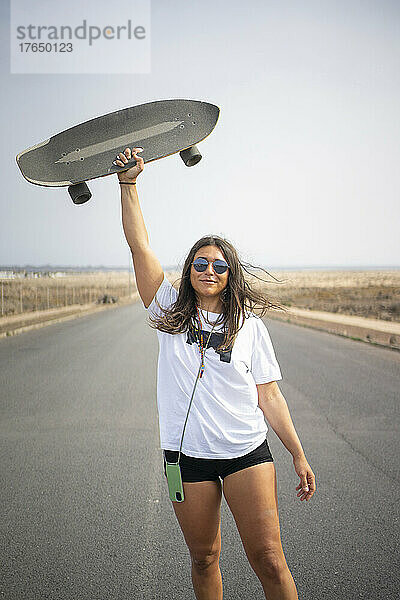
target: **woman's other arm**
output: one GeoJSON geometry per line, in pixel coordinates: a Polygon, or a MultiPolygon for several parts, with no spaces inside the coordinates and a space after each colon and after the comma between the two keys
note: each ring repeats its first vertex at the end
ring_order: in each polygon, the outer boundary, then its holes
{"type": "Polygon", "coordinates": [[[258,395],[258,404],[262,411],[267,421],[287,449],[292,455],[295,470],[300,479],[300,483],[296,489],[301,500],[310,500],[316,489],[315,476],[308,463],[303,449],[296,431],[285,399],[279,388],[277,381],[257,385],[258,395]]]}

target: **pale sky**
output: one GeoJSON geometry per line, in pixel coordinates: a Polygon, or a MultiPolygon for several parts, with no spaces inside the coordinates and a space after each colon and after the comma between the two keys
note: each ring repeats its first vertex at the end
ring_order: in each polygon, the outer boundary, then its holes
{"type": "MultiPolygon", "coordinates": [[[[80,122],[125,107],[161,99],[186,98],[208,101],[220,106],[221,114],[215,131],[199,146],[204,159],[194,168],[186,168],[177,155],[147,165],[138,182],[138,190],[153,249],[164,266],[181,263],[192,244],[207,232],[223,235],[235,244],[244,259],[267,267],[332,266],[400,266],[400,110],[400,2],[376,0],[261,1],[241,2],[234,0],[153,0],[151,4],[151,70],[150,74],[110,75],[10,75],[10,16],[8,2],[1,2],[1,162],[0,265],[48,264],[122,266],[128,264],[129,254],[121,226],[119,190],[115,176],[89,182],[94,197],[81,207],[73,205],[65,188],[51,189],[30,185],[21,175],[15,161],[16,153],[80,122]]],[[[84,1],[76,1],[76,10],[84,12],[84,1]]]]}

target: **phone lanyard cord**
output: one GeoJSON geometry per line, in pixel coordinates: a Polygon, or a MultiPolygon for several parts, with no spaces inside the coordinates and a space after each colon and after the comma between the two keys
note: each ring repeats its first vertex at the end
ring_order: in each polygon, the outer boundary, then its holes
{"type": "Polygon", "coordinates": [[[197,385],[198,382],[200,378],[203,365],[201,364],[199,368],[199,369],[193,389],[185,421],[182,434],[181,439],[177,462],[179,463],[183,442],[184,435],[187,422],[194,395],[197,385]]]}
{"type": "MultiPolygon", "coordinates": [[[[205,352],[208,347],[209,342],[216,323],[214,323],[207,340],[205,348],[203,344],[203,339],[200,328],[201,326],[200,315],[199,317],[199,348],[201,356],[201,361],[194,386],[192,392],[186,417],[181,438],[180,447],[179,449],[177,463],[179,464],[180,457],[182,448],[184,435],[189,414],[197,384],[199,380],[202,376],[204,372],[204,364],[205,352]]],[[[199,314],[198,308],[197,310],[198,314],[199,314]]]]}

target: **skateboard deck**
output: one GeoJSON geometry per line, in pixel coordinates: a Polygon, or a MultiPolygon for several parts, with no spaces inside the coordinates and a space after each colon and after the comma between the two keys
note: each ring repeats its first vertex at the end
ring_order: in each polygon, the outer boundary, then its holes
{"type": "Polygon", "coordinates": [[[74,202],[81,203],[90,198],[76,200],[71,192],[75,185],[93,179],[126,170],[135,164],[134,159],[121,168],[113,164],[117,153],[125,150],[126,147],[140,147],[144,149],[141,155],[146,163],[180,152],[187,167],[196,164],[202,157],[195,146],[212,132],[218,120],[219,108],[211,103],[191,100],[178,99],[152,102],[124,109],[95,118],[61,132],[38,144],[19,153],[16,159],[23,176],[32,184],[55,187],[70,186],[69,190],[74,202]]]}

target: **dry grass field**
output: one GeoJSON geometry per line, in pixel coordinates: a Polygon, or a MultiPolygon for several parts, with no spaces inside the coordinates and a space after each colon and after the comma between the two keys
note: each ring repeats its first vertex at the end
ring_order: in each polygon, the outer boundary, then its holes
{"type": "Polygon", "coordinates": [[[281,283],[276,282],[264,274],[260,274],[265,280],[269,279],[270,283],[261,284],[262,289],[267,293],[271,301],[285,307],[291,306],[301,308],[392,321],[400,322],[400,270],[382,271],[306,271],[290,271],[280,272],[274,271],[270,274],[279,279],[281,283]]]}
{"type": "MultiPolygon", "coordinates": [[[[338,271],[305,270],[301,271],[269,271],[279,282],[260,271],[256,273],[268,283],[261,283],[253,279],[267,294],[271,301],[284,307],[295,307],[400,322],[400,270],[368,271],[338,271]]],[[[5,317],[27,312],[76,304],[97,303],[113,297],[117,300],[131,295],[136,289],[133,275],[126,272],[83,272],[60,277],[44,277],[33,279],[0,280],[2,290],[1,305],[2,310],[1,315],[5,317]]],[[[169,272],[169,279],[174,282],[179,278],[179,272],[169,272]]]]}
{"type": "Polygon", "coordinates": [[[28,278],[8,279],[0,279],[0,305],[1,311],[0,315],[4,317],[39,310],[44,310],[78,304],[98,303],[113,299],[117,300],[126,297],[136,290],[133,275],[126,272],[83,272],[59,277],[45,276],[35,279],[28,278]]]}

